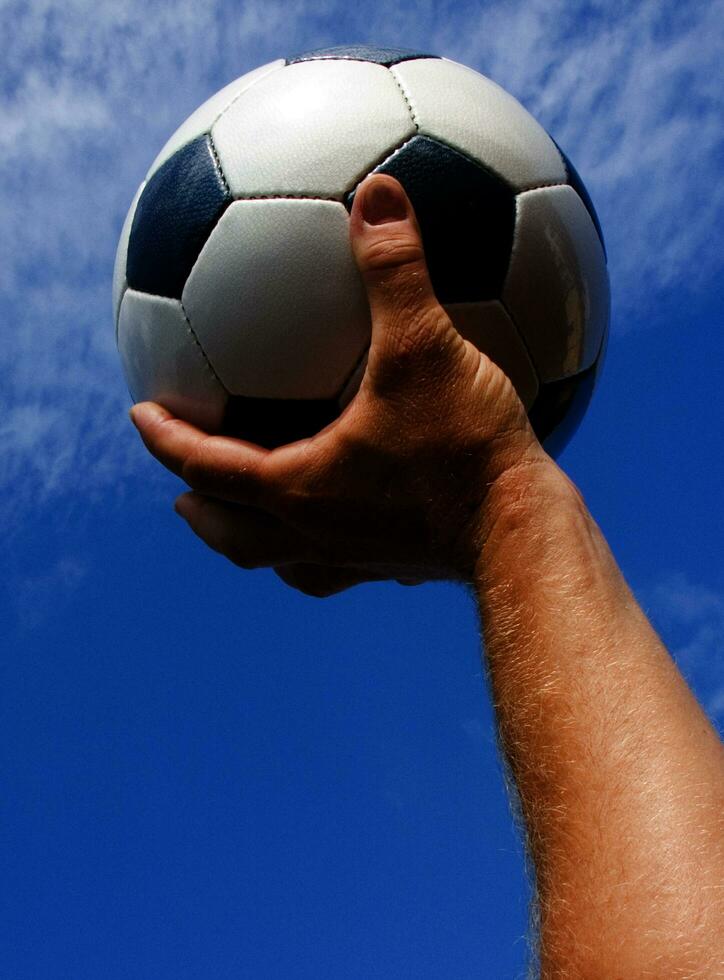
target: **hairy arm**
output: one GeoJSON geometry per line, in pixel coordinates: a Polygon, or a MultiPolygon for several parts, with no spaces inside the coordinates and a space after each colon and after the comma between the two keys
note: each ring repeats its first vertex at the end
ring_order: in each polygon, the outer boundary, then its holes
{"type": "Polygon", "coordinates": [[[599,532],[574,488],[539,445],[511,383],[501,370],[460,335],[434,295],[414,214],[401,186],[389,176],[375,175],[360,185],[350,219],[351,246],[371,304],[372,334],[368,365],[359,392],[338,420],[313,438],[272,450],[197,430],[154,403],[136,406],[133,417],[149,450],[192,488],[175,502],[178,511],[207,544],[243,568],[273,567],[285,582],[313,596],[327,596],[364,580],[394,578],[407,582],[445,578],[474,584],[479,600],[488,662],[504,750],[518,789],[536,876],[543,977],[618,980],[715,977],[722,951],[724,860],[722,833],[724,765],[715,734],[628,590],[599,532]]]}
{"type": "Polygon", "coordinates": [[[600,532],[574,486],[552,462],[510,470],[500,480],[488,502],[483,539],[474,579],[483,626],[485,651],[504,753],[515,781],[535,874],[542,977],[711,978],[724,975],[724,749],[681,675],[630,592],[600,532]]]}

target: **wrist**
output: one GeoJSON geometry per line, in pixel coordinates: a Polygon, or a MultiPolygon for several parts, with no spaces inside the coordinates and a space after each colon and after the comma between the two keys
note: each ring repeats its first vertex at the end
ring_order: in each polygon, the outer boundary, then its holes
{"type": "Polygon", "coordinates": [[[560,520],[579,519],[587,512],[580,493],[572,482],[537,442],[523,455],[500,472],[490,484],[473,522],[471,543],[474,554],[473,582],[482,585],[501,550],[520,549],[521,560],[529,541],[551,531],[551,527],[560,520]]]}

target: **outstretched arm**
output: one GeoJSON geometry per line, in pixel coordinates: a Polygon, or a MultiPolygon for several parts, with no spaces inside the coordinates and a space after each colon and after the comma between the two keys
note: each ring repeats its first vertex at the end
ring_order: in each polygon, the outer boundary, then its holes
{"type": "Polygon", "coordinates": [[[484,541],[475,575],[489,673],[504,752],[516,784],[535,874],[542,977],[610,978],[711,978],[724,975],[724,752],[718,738],[628,588],[600,532],[577,491],[559,469],[544,474],[512,474],[500,482],[489,504],[484,541]]]}
{"type": "Polygon", "coordinates": [[[357,193],[350,221],[352,248],[370,298],[373,341],[361,390],[338,420],[314,438],[270,451],[231,438],[207,435],[150,403],[135,407],[133,417],[149,450],[193,488],[176,506],[202,540],[243,567],[273,566],[288,584],[320,597],[374,577],[408,580],[450,578],[472,585],[479,600],[487,658],[503,745],[520,797],[537,883],[541,964],[543,977],[622,978],[715,977],[724,951],[724,753],[715,734],[635,601],[577,491],[537,442],[522,406],[505,374],[458,334],[431,290],[415,216],[399,184],[388,176],[369,177],[357,193]]]}

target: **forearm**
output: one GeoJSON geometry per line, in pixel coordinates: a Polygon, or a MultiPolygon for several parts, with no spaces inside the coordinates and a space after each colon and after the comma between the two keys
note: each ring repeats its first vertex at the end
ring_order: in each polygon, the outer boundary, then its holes
{"type": "Polygon", "coordinates": [[[628,589],[602,536],[575,489],[555,465],[540,464],[505,476],[490,492],[476,581],[488,666],[503,747],[518,790],[536,877],[540,922],[542,976],[713,977],[722,959],[724,862],[724,753],[715,733],[628,589]]]}

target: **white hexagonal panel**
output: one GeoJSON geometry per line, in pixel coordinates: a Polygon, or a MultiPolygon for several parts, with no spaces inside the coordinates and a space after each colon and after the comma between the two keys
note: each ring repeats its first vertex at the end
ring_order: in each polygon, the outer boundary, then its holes
{"type": "Polygon", "coordinates": [[[333,201],[277,199],[233,202],[225,212],[202,251],[186,283],[182,299],[193,328],[220,379],[231,394],[275,398],[330,398],[338,395],[370,338],[370,317],[366,294],[351,253],[347,213],[343,205],[333,201]]]}
{"type": "Polygon", "coordinates": [[[233,197],[278,196],[313,196],[339,199],[393,148],[416,132],[409,109],[391,73],[379,64],[339,60],[316,60],[289,65],[265,78],[233,103],[212,127],[212,138],[233,197]]]}
{"type": "Polygon", "coordinates": [[[538,378],[525,346],[515,326],[500,302],[495,301],[449,304],[445,308],[459,332],[501,368],[511,381],[526,409],[530,409],[539,389],[538,378]]]}
{"type": "Polygon", "coordinates": [[[610,299],[608,276],[603,250],[594,225],[581,199],[573,188],[558,186],[528,191],[516,197],[517,214],[512,257],[501,298],[525,341],[542,382],[567,377],[589,367],[596,358],[608,324],[610,299]]]}
{"type": "Polygon", "coordinates": [[[284,59],[277,59],[237,78],[212,96],[190,115],[172,135],[153,162],[146,177],[147,181],[157,169],[179,149],[187,143],[210,130],[213,124],[225,109],[242,93],[268,74],[283,67],[285,63],[284,59]]]}
{"type": "Polygon", "coordinates": [[[127,252],[131,228],[138,201],[145,186],[145,180],[137,190],[123,224],[116,253],[114,265],[112,295],[114,322],[114,328],[117,334],[120,304],[127,284],[126,273],[127,252]]]}
{"type": "Polygon", "coordinates": [[[565,183],[566,173],[562,159],[549,135],[516,99],[488,78],[465,66],[445,59],[418,59],[399,63],[390,69],[406,93],[421,132],[439,138],[477,159],[492,169],[517,190],[548,184],[565,183]]]}
{"type": "Polygon", "coordinates": [[[209,431],[217,430],[221,424],[228,396],[215,376],[190,328],[180,303],[176,300],[127,289],[122,300],[119,319],[118,346],[127,382],[134,401],[152,400],[158,402],[180,417],[209,431]]]}

